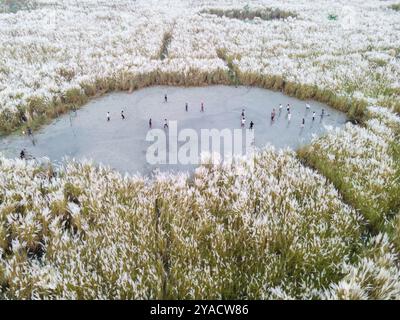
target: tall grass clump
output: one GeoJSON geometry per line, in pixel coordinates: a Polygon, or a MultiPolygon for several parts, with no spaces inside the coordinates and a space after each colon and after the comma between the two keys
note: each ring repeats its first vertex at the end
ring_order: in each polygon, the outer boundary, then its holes
{"type": "Polygon", "coordinates": [[[325,293],[325,298],[332,300],[364,300],[368,299],[377,300],[384,300],[391,299],[398,300],[400,297],[399,284],[400,272],[397,266],[398,260],[398,255],[394,249],[386,234],[379,234],[371,238],[367,243],[357,262],[352,264],[348,263],[343,263],[343,272],[346,274],[339,283],[331,284],[325,293]]]}
{"type": "Polygon", "coordinates": [[[340,191],[346,201],[361,212],[367,220],[370,231],[376,233],[387,230],[388,222],[398,213],[399,207],[398,197],[400,189],[400,183],[398,177],[398,155],[392,151],[397,149],[400,124],[400,118],[385,108],[369,107],[368,112],[369,120],[366,121],[364,127],[347,124],[345,128],[334,130],[326,136],[315,140],[311,145],[299,151],[300,157],[313,167],[330,179],[340,191]]]}
{"type": "Polygon", "coordinates": [[[397,136],[397,142],[392,144],[392,155],[394,159],[396,166],[395,180],[395,184],[391,193],[391,200],[393,204],[393,208],[395,208],[393,213],[394,217],[392,223],[390,227],[390,234],[393,239],[396,248],[399,253],[400,251],[400,186],[399,188],[400,182],[400,144],[398,141],[400,141],[400,133],[397,136]]]}
{"type": "Polygon", "coordinates": [[[168,31],[164,33],[161,46],[158,55],[159,59],[162,60],[166,59],[168,56],[168,46],[169,46],[172,39],[172,31],[168,31]]]}
{"type": "Polygon", "coordinates": [[[238,160],[231,164],[216,165],[206,159],[193,176],[159,173],[150,180],[139,177],[124,177],[113,171],[87,163],[73,163],[57,168],[19,160],[0,159],[1,176],[0,181],[5,188],[0,190],[0,261],[1,281],[0,294],[5,298],[126,299],[196,299],[325,298],[326,290],[343,280],[347,273],[344,264],[353,265],[359,263],[364,246],[362,238],[362,219],[355,211],[343,202],[334,187],[323,177],[300,163],[292,151],[277,151],[269,147],[246,160],[238,160]]]}
{"type": "Polygon", "coordinates": [[[218,48],[216,51],[217,55],[219,59],[223,60],[228,68],[228,74],[232,85],[238,85],[239,81],[238,76],[239,70],[235,64],[234,65],[234,60],[237,58],[228,54],[226,48],[218,48]]]}

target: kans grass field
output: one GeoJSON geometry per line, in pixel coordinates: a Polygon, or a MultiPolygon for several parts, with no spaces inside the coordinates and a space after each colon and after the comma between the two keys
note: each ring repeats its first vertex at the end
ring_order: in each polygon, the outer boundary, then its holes
{"type": "Polygon", "coordinates": [[[142,0],[0,0],[0,130],[3,137],[25,131],[28,126],[36,130],[58,117],[86,104],[90,99],[115,91],[129,92],[153,85],[175,86],[238,85],[259,87],[282,92],[288,96],[314,100],[344,112],[350,120],[345,126],[333,129],[297,151],[266,146],[247,159],[230,164],[213,165],[208,158],[193,174],[164,172],[151,176],[124,174],[89,161],[70,161],[60,165],[46,161],[13,159],[0,156],[0,299],[400,299],[400,2],[373,0],[331,1],[286,0],[221,1],[185,0],[160,1],[142,0]]]}

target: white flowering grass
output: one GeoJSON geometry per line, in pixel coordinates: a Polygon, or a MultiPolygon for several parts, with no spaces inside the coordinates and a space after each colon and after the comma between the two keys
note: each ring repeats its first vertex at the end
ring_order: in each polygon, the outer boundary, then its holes
{"type": "Polygon", "coordinates": [[[362,212],[369,222],[371,228],[375,231],[383,230],[385,223],[398,213],[400,189],[398,147],[399,149],[400,118],[385,108],[369,107],[370,119],[366,121],[364,126],[356,126],[348,123],[344,129],[336,129],[324,137],[316,139],[311,146],[300,151],[300,155],[331,180],[344,196],[347,202],[362,212]]]}
{"type": "Polygon", "coordinates": [[[361,233],[362,220],[354,210],[342,202],[337,192],[326,179],[300,163],[290,151],[278,151],[269,148],[255,155],[255,169],[242,162],[229,166],[218,167],[205,163],[191,178],[186,175],[158,174],[152,181],[137,177],[124,177],[108,169],[98,168],[88,163],[73,163],[58,169],[17,160],[1,160],[1,184],[6,187],[0,192],[1,295],[6,298],[66,298],[70,299],[182,298],[269,298],[279,288],[289,296],[299,298],[319,298],[331,283],[343,278],[342,263],[351,261],[362,248],[361,233]]]}
{"type": "Polygon", "coordinates": [[[343,272],[347,274],[341,281],[336,284],[332,284],[329,289],[325,292],[327,299],[343,300],[388,299],[394,299],[398,300],[400,297],[400,271],[397,265],[398,257],[386,235],[382,234],[378,234],[377,236],[372,238],[368,244],[368,248],[362,254],[359,261],[353,265],[346,263],[343,264],[343,272]]]}
{"type": "Polygon", "coordinates": [[[347,112],[352,119],[364,119],[363,126],[348,125],[316,140],[298,154],[319,173],[303,165],[292,151],[276,151],[269,147],[253,156],[254,166],[243,160],[231,166],[206,163],[192,176],[160,173],[152,179],[125,176],[90,163],[71,163],[55,168],[50,164],[0,158],[0,299],[142,299],[146,298],[399,299],[398,253],[400,249],[400,173],[399,116],[387,108],[365,106],[383,105],[399,112],[400,38],[397,31],[398,13],[379,1],[268,1],[268,7],[278,12],[294,13],[284,19],[262,20],[258,12],[265,9],[263,1],[254,1],[246,8],[247,1],[208,1],[182,2],[160,1],[36,0],[34,7],[0,15],[0,130],[7,133],[25,124],[35,127],[87,101],[89,97],[113,90],[130,90],[154,84],[189,85],[242,83],[280,90],[303,99],[312,98],[347,112]]]}
{"type": "Polygon", "coordinates": [[[263,1],[237,1],[234,6],[230,1],[201,1],[189,2],[116,0],[112,2],[87,0],[81,1],[60,0],[56,1],[34,1],[37,5],[35,10],[20,10],[14,14],[0,13],[0,129],[6,133],[27,123],[34,126],[67,111],[74,105],[82,105],[89,97],[113,90],[129,90],[153,84],[196,85],[215,83],[243,83],[278,89],[301,98],[314,98],[359,117],[366,103],[400,108],[398,101],[400,70],[399,57],[400,38],[395,30],[399,14],[376,1],[333,2],[297,0],[268,2],[267,10],[263,1]],[[264,11],[293,13],[283,19],[263,20],[255,13],[264,11]],[[229,12],[237,12],[254,18],[249,21],[229,17],[229,12]],[[230,66],[217,54],[222,48],[231,61],[230,66]],[[339,18],[335,21],[327,19],[332,13],[339,18]],[[364,101],[358,107],[350,101],[364,101]],[[206,12],[219,12],[221,16],[206,12]],[[168,33],[168,42],[163,40],[168,33]],[[236,74],[232,77],[232,66],[236,74]]]}

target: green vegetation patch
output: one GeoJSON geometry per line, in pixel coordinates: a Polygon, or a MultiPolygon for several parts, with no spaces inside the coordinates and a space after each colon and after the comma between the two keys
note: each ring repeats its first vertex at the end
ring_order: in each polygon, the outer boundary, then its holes
{"type": "Polygon", "coordinates": [[[297,14],[292,12],[283,10],[276,8],[262,8],[252,9],[246,6],[242,9],[223,9],[215,8],[205,9],[200,12],[215,15],[219,17],[225,17],[233,19],[243,20],[253,20],[257,18],[267,21],[272,20],[277,20],[297,17],[297,14]]]}
{"type": "Polygon", "coordinates": [[[161,46],[159,51],[159,55],[158,55],[160,60],[163,60],[168,57],[168,46],[170,45],[172,38],[172,32],[170,31],[168,31],[164,33],[164,34],[161,46]]]}
{"type": "Polygon", "coordinates": [[[389,7],[391,9],[396,11],[400,11],[400,3],[396,3],[398,4],[394,4],[389,7]]]}

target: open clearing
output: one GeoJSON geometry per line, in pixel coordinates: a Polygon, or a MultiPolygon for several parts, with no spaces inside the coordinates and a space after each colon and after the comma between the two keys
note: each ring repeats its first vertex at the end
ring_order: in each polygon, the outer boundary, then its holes
{"type": "MultiPolygon", "coordinates": [[[[162,170],[192,170],[194,165],[149,165],[146,160],[146,149],[154,142],[146,141],[146,136],[149,130],[148,121],[152,118],[153,128],[163,128],[165,119],[177,121],[178,129],[191,128],[200,133],[200,129],[240,129],[241,111],[245,109],[246,125],[248,129],[250,121],[254,122],[255,147],[261,148],[269,143],[279,148],[289,147],[295,149],[310,142],[314,135],[320,136],[330,127],[342,126],[346,120],[345,114],[320,103],[309,101],[302,101],[288,97],[280,93],[258,88],[218,86],[187,88],[156,86],[139,90],[130,94],[125,92],[115,93],[94,100],[78,111],[65,115],[44,128],[34,135],[35,146],[29,136],[12,136],[1,139],[0,148],[7,156],[17,157],[22,149],[26,149],[30,155],[36,158],[47,157],[55,161],[59,161],[66,157],[77,159],[91,159],[123,172],[147,174],[158,167],[162,170]],[[275,120],[271,122],[271,113],[275,107],[276,113],[275,120]],[[290,104],[291,120],[288,120],[287,104],[290,104]],[[204,102],[204,112],[200,112],[201,102],[204,102]],[[107,112],[110,112],[111,120],[107,123],[107,112]],[[126,118],[122,121],[121,114],[122,109],[126,118]],[[168,102],[164,103],[165,92],[168,97],[168,102]],[[188,112],[184,111],[186,102],[188,103],[188,112]],[[304,117],[305,127],[300,126],[304,117]],[[317,114],[312,122],[313,112],[317,114]],[[306,104],[312,106],[307,111],[306,104]],[[325,116],[320,116],[324,108],[325,116]],[[279,103],[283,106],[279,112],[279,103]]],[[[175,141],[176,137],[168,136],[175,141]]]]}

